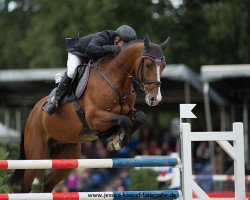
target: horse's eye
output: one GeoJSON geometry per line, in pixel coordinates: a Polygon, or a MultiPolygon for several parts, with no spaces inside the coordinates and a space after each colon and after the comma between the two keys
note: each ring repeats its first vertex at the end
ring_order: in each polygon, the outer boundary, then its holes
{"type": "Polygon", "coordinates": [[[152,64],[146,64],[147,69],[148,68],[151,68],[152,66],[152,64]]]}

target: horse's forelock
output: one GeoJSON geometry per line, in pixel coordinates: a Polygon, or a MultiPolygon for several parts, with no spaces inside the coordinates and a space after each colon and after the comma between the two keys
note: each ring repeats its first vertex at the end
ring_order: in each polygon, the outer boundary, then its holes
{"type": "MultiPolygon", "coordinates": [[[[164,57],[164,56],[161,46],[155,43],[151,42],[150,41],[150,45],[144,50],[144,54],[149,55],[156,58],[160,58],[164,57]]],[[[128,48],[132,45],[140,44],[143,43],[144,45],[144,41],[142,40],[134,40],[129,42],[124,45],[125,48],[128,48]]]]}

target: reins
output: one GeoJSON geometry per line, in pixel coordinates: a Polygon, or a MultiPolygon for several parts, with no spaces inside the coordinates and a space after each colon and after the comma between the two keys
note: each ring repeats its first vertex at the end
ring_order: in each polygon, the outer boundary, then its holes
{"type": "MultiPolygon", "coordinates": [[[[119,98],[119,103],[121,107],[121,109],[120,113],[124,112],[123,111],[123,108],[126,101],[130,95],[134,93],[134,91],[131,87],[130,91],[129,91],[124,95],[121,94],[118,88],[119,87],[115,85],[107,76],[103,71],[101,67],[99,67],[99,64],[104,61],[106,57],[104,57],[104,58],[97,61],[92,68],[98,71],[99,73],[102,77],[108,84],[111,88],[117,95],[119,98]]],[[[128,73],[124,68],[122,69],[125,70],[126,73],[128,73]]],[[[116,60],[116,57],[115,58],[116,60]]]]}

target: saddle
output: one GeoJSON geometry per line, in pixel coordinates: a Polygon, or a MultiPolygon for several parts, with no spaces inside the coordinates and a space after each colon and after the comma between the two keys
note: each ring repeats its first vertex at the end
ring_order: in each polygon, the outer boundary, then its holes
{"type": "MultiPolygon", "coordinates": [[[[71,84],[71,87],[69,91],[63,99],[62,98],[61,105],[73,102],[77,100],[81,97],[85,90],[89,79],[90,69],[90,64],[83,64],[85,65],[80,65],[77,69],[77,73],[74,79],[71,84]]],[[[57,85],[51,92],[49,95],[48,100],[50,100],[55,94],[57,87],[57,85]]],[[[60,82],[60,79],[62,75],[61,73],[57,75],[56,82],[56,83],[60,82]]]]}
{"type": "MultiPolygon", "coordinates": [[[[83,128],[79,135],[85,140],[93,140],[98,138],[99,132],[95,131],[93,131],[90,129],[86,120],[84,111],[81,107],[79,101],[78,101],[83,94],[86,88],[89,79],[90,73],[91,64],[93,64],[94,67],[98,66],[100,62],[107,60],[111,58],[111,56],[107,56],[105,57],[100,59],[93,63],[84,64],[85,65],[80,65],[77,69],[77,73],[73,81],[72,81],[70,90],[62,100],[60,104],[60,105],[64,104],[73,103],[74,109],[83,126],[83,128]]],[[[50,94],[49,93],[48,101],[53,97],[56,91],[57,87],[52,90],[50,94]]],[[[59,80],[55,82],[60,82],[60,80],[59,80]]]]}
{"type": "MultiPolygon", "coordinates": [[[[93,140],[97,138],[97,132],[92,131],[89,127],[86,120],[84,111],[83,111],[78,100],[83,94],[86,88],[89,79],[90,71],[90,64],[83,64],[85,65],[80,65],[77,69],[77,73],[74,79],[71,84],[71,87],[66,95],[62,100],[60,104],[60,105],[64,104],[73,103],[74,109],[83,126],[83,127],[82,131],[78,134],[85,140],[93,140]]],[[[55,87],[51,92],[48,97],[48,101],[53,97],[56,91],[57,87],[55,87]]],[[[63,75],[58,75],[56,82],[59,83],[60,81],[60,77],[63,75]]]]}

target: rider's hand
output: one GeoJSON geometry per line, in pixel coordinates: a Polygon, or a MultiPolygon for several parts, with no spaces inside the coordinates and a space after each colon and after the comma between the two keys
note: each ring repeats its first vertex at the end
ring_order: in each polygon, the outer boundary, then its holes
{"type": "Polygon", "coordinates": [[[105,52],[108,53],[113,53],[118,54],[119,53],[121,48],[117,45],[107,45],[103,47],[105,52]]]}
{"type": "Polygon", "coordinates": [[[117,45],[112,45],[111,48],[111,52],[115,54],[118,54],[120,51],[121,47],[117,45]]]}

